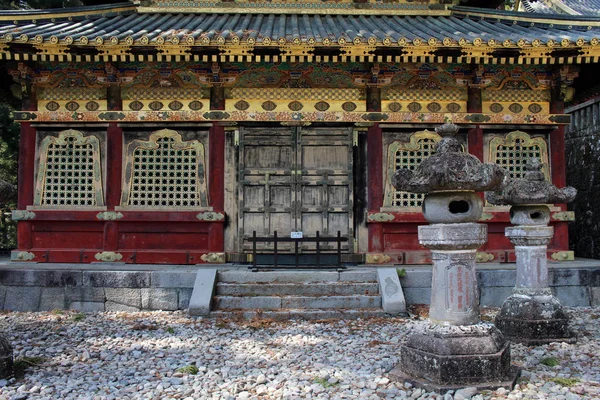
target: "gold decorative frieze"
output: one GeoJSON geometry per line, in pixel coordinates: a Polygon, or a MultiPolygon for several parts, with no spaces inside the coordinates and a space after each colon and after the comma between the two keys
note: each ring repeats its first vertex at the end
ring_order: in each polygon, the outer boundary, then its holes
{"type": "Polygon", "coordinates": [[[225,253],[206,253],[208,254],[204,254],[201,256],[201,260],[207,263],[217,264],[225,263],[226,261],[226,257],[225,253]]]}
{"type": "Polygon", "coordinates": [[[557,261],[574,261],[574,252],[572,251],[559,251],[561,252],[556,252],[551,255],[551,258],[557,261]]]}
{"type": "Polygon", "coordinates": [[[368,221],[371,222],[386,222],[393,221],[395,218],[393,214],[387,213],[376,213],[372,214],[368,214],[368,221]]]}
{"type": "Polygon", "coordinates": [[[110,252],[104,251],[106,252],[97,253],[93,256],[97,261],[106,262],[116,262],[122,260],[123,257],[122,254],[115,252],[110,252]]]}
{"type": "Polygon", "coordinates": [[[367,253],[365,259],[366,264],[383,264],[388,263],[391,261],[391,257],[387,255],[383,254],[371,253],[367,253]]]}
{"type": "Polygon", "coordinates": [[[556,221],[575,221],[575,212],[573,211],[565,211],[561,212],[556,212],[551,214],[552,219],[556,221]]]}
{"type": "Polygon", "coordinates": [[[396,123],[441,124],[451,121],[456,124],[468,124],[493,125],[512,124],[529,125],[534,124],[557,125],[568,125],[571,120],[570,115],[560,114],[541,114],[534,117],[528,114],[508,115],[510,114],[408,112],[358,112],[329,110],[325,111],[293,111],[284,109],[272,111],[244,111],[240,110],[214,111],[203,110],[197,111],[124,111],[80,112],[17,111],[13,113],[15,121],[22,122],[122,122],[204,122],[215,121],[232,122],[247,121],[264,122],[275,121],[279,122],[292,121],[367,123],[371,122],[395,124],[396,123]]]}
{"type": "Polygon", "coordinates": [[[476,257],[476,262],[481,263],[483,263],[491,261],[495,258],[493,254],[484,252],[477,252],[476,257]]]}
{"type": "Polygon", "coordinates": [[[13,221],[17,221],[30,220],[35,218],[36,214],[33,212],[25,210],[14,210],[13,209],[11,218],[13,221]]]}
{"type": "Polygon", "coordinates": [[[323,100],[338,100],[342,101],[361,100],[366,100],[366,94],[363,89],[324,88],[230,88],[225,91],[226,98],[231,99],[279,99],[312,100],[316,101],[323,100]]]}
{"type": "Polygon", "coordinates": [[[30,252],[23,251],[19,252],[13,251],[11,254],[11,261],[31,261],[35,259],[35,254],[30,252]]]}
{"type": "Polygon", "coordinates": [[[215,212],[204,212],[196,215],[196,218],[201,221],[222,221],[225,219],[225,215],[223,213],[215,212]]]}
{"type": "Polygon", "coordinates": [[[118,220],[122,218],[123,218],[123,214],[119,212],[111,212],[105,211],[107,212],[102,212],[98,213],[96,217],[101,220],[111,221],[118,220]]]}

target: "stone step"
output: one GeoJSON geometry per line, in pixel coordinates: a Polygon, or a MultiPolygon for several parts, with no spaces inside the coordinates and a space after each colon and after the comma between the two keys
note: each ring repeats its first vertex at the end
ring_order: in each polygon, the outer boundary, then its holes
{"type": "Polygon", "coordinates": [[[378,279],[376,269],[350,269],[342,271],[300,270],[296,271],[290,270],[262,270],[257,272],[253,272],[249,270],[236,270],[220,271],[218,274],[218,282],[231,283],[296,283],[319,282],[374,282],[378,279]]]}
{"type": "Polygon", "coordinates": [[[379,284],[375,282],[362,283],[356,282],[339,282],[295,283],[227,283],[219,282],[217,285],[216,294],[222,296],[251,296],[257,294],[265,296],[287,296],[291,295],[302,296],[324,296],[347,295],[375,295],[379,294],[379,284]]]}
{"type": "Polygon", "coordinates": [[[238,310],[251,309],[274,310],[285,308],[320,309],[348,309],[381,308],[382,304],[381,296],[352,295],[354,296],[325,296],[321,297],[307,296],[286,296],[282,297],[276,296],[215,296],[213,309],[220,310],[238,310]]]}
{"type": "Polygon", "coordinates": [[[332,319],[350,319],[382,317],[394,317],[386,313],[381,309],[363,309],[353,310],[331,309],[280,309],[278,310],[246,310],[240,311],[222,310],[218,310],[211,312],[210,317],[229,319],[254,319],[256,318],[283,321],[293,319],[315,320],[332,319]]]}

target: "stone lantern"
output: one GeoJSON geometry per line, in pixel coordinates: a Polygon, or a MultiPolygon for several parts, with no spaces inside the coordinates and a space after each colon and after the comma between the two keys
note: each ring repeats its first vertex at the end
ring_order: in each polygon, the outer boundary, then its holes
{"type": "Polygon", "coordinates": [[[511,180],[501,192],[487,193],[487,199],[491,204],[502,205],[511,205],[510,220],[513,226],[505,228],[505,235],[515,245],[516,261],[516,285],[511,296],[504,302],[501,310],[496,319],[496,325],[510,341],[533,345],[542,344],[557,341],[575,343],[575,336],[568,326],[568,317],[558,299],[554,297],[548,284],[547,245],[553,236],[553,227],[549,226],[550,214],[548,203],[568,203],[576,197],[576,190],[571,187],[559,189],[546,180],[541,170],[542,165],[537,158],[531,158],[526,164],[524,178],[511,180]]]}
{"type": "Polygon", "coordinates": [[[433,263],[432,287],[429,320],[421,329],[410,335],[401,349],[401,362],[390,374],[396,378],[438,392],[469,386],[484,388],[512,387],[519,371],[512,367],[510,361],[510,347],[500,331],[492,325],[481,323],[479,308],[479,293],[476,274],[476,251],[487,241],[487,225],[477,223],[482,214],[483,201],[474,191],[500,190],[505,179],[505,170],[494,164],[483,164],[474,156],[463,152],[460,142],[453,137],[458,131],[458,126],[451,124],[446,124],[435,129],[442,137],[436,148],[436,154],[424,160],[414,172],[405,169],[397,171],[392,180],[394,186],[399,190],[426,194],[422,207],[424,217],[431,225],[419,226],[418,235],[420,243],[431,250],[433,263]]]}

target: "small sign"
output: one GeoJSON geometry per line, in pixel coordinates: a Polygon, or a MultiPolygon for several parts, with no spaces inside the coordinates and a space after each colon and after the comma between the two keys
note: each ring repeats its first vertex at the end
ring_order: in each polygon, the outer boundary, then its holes
{"type": "Polygon", "coordinates": [[[302,239],[303,237],[303,232],[299,231],[300,232],[291,232],[291,238],[294,239],[302,239]]]}

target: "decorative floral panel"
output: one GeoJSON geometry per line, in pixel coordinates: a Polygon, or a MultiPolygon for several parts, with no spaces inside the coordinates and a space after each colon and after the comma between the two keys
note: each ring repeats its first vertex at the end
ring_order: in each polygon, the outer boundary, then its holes
{"type": "Polygon", "coordinates": [[[82,132],[74,130],[67,130],[59,133],[58,137],[52,136],[47,136],[41,141],[39,149],[39,164],[34,202],[35,206],[62,207],[91,207],[104,205],[100,155],[100,142],[96,136],[84,136],[82,132]]]}
{"type": "Polygon", "coordinates": [[[396,171],[403,168],[411,170],[415,170],[422,161],[435,153],[435,145],[441,138],[437,133],[429,131],[420,131],[411,135],[409,142],[399,141],[392,142],[388,147],[388,154],[387,158],[388,162],[384,202],[384,207],[420,207],[424,196],[423,194],[399,191],[394,188],[391,183],[391,178],[396,171]]]}
{"type": "Polygon", "coordinates": [[[206,189],[205,156],[204,144],[196,140],[184,141],[178,132],[166,128],[152,133],[147,141],[139,140],[134,140],[127,144],[125,178],[121,202],[122,207],[184,209],[205,207],[208,205],[206,189]]]}

